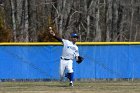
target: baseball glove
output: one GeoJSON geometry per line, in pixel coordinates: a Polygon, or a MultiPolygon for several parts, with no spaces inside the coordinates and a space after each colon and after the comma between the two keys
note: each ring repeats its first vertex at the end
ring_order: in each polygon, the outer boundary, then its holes
{"type": "Polygon", "coordinates": [[[85,59],[83,57],[79,56],[78,55],[78,59],[75,61],[79,64],[85,59]]]}

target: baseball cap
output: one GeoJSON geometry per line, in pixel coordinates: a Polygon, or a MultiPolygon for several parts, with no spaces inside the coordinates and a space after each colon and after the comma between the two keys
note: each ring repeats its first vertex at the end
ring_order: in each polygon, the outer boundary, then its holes
{"type": "Polygon", "coordinates": [[[78,35],[76,33],[72,33],[71,36],[71,37],[75,37],[78,38],[78,35]]]}

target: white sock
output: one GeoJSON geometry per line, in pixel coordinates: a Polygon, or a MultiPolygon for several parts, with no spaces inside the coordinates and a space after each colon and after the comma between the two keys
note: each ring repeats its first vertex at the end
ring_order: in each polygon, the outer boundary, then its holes
{"type": "Polygon", "coordinates": [[[73,81],[70,81],[70,83],[73,83],[73,81]]]}

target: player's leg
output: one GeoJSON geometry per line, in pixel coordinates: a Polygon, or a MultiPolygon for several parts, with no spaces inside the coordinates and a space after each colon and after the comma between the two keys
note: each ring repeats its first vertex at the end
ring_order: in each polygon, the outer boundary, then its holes
{"type": "Polygon", "coordinates": [[[60,69],[59,67],[60,78],[61,82],[64,78],[64,74],[66,66],[66,64],[65,60],[60,60],[60,69]]]}
{"type": "Polygon", "coordinates": [[[69,60],[67,66],[68,71],[67,76],[70,81],[70,86],[73,86],[74,76],[73,65],[73,61],[71,60],[69,60]]]}
{"type": "Polygon", "coordinates": [[[69,72],[65,74],[65,78],[66,76],[70,81],[74,81],[74,72],[70,73],[69,72]]]}

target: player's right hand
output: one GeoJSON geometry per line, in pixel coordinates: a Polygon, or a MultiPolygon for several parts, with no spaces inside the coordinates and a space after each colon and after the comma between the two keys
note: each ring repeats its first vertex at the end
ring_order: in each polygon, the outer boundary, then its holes
{"type": "Polygon", "coordinates": [[[51,35],[55,36],[55,34],[53,30],[52,31],[52,27],[49,27],[49,31],[51,35]]]}

